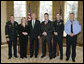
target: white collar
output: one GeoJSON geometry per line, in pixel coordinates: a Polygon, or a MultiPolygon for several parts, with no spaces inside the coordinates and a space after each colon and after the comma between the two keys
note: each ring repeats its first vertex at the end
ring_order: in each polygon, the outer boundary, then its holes
{"type": "Polygon", "coordinates": [[[35,23],[35,20],[31,20],[34,21],[35,23]]]}

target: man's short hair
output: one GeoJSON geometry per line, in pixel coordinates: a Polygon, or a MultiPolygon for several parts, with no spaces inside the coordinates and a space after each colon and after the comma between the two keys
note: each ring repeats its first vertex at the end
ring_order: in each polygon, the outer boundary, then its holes
{"type": "Polygon", "coordinates": [[[50,16],[48,15],[50,14],[46,13],[43,15],[47,15],[50,16]]]}
{"type": "Polygon", "coordinates": [[[10,17],[13,16],[14,18],[14,15],[10,15],[10,17]]]}
{"type": "Polygon", "coordinates": [[[71,13],[70,12],[70,16],[72,14],[75,15],[73,12],[71,13]]]}
{"type": "Polygon", "coordinates": [[[61,17],[61,14],[59,13],[56,13],[56,15],[59,14],[61,17]]]}
{"type": "Polygon", "coordinates": [[[31,15],[35,14],[35,15],[37,14],[33,13],[31,15]]]}
{"type": "Polygon", "coordinates": [[[15,16],[14,15],[10,15],[9,19],[10,18],[15,16]]]}

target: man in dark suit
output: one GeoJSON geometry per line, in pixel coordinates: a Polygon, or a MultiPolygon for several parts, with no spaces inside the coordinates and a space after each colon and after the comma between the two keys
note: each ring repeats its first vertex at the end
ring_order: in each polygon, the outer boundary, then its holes
{"type": "Polygon", "coordinates": [[[7,22],[5,28],[5,32],[6,38],[8,45],[8,52],[9,58],[7,59],[11,59],[12,55],[12,43],[14,47],[14,57],[18,58],[17,57],[17,41],[18,37],[17,39],[18,35],[18,24],[15,20],[14,22],[14,16],[12,14],[10,17],[10,21],[7,22]]]}
{"type": "Polygon", "coordinates": [[[41,27],[42,39],[42,54],[41,58],[44,58],[46,55],[46,40],[48,44],[49,56],[51,60],[52,58],[52,42],[51,44],[52,37],[52,33],[53,29],[52,31],[53,26],[52,28],[52,23],[49,19],[49,14],[47,13],[44,14],[45,20],[41,23],[41,27]]]}
{"type": "Polygon", "coordinates": [[[60,14],[58,12],[56,15],[57,21],[56,19],[54,23],[53,21],[54,32],[52,33],[54,34],[53,39],[53,58],[57,57],[56,56],[56,47],[58,41],[60,52],[60,58],[62,61],[63,57],[63,35],[64,27],[63,20],[61,18],[60,14]]]}
{"type": "Polygon", "coordinates": [[[30,56],[32,59],[34,52],[34,40],[35,42],[35,57],[36,59],[38,55],[39,43],[38,39],[40,38],[40,21],[38,20],[36,20],[36,16],[34,12],[31,17],[32,17],[32,20],[28,21],[29,30],[30,42],[30,56]]]}

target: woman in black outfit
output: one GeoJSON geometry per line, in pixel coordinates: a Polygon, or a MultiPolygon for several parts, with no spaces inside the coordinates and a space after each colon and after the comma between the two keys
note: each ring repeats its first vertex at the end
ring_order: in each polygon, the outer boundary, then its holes
{"type": "Polygon", "coordinates": [[[20,58],[25,58],[23,57],[27,58],[27,49],[28,37],[28,33],[29,29],[28,31],[28,25],[26,23],[26,18],[24,16],[21,20],[21,23],[18,28],[20,29],[18,29],[19,31],[19,36],[20,48],[20,58]]]}

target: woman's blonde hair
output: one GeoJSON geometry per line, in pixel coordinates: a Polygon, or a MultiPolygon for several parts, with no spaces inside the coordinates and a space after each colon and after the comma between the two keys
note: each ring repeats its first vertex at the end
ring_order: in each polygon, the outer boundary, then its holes
{"type": "Polygon", "coordinates": [[[25,17],[22,17],[21,22],[22,27],[23,25],[23,19],[25,19],[26,20],[25,25],[27,25],[27,21],[25,17]]]}

